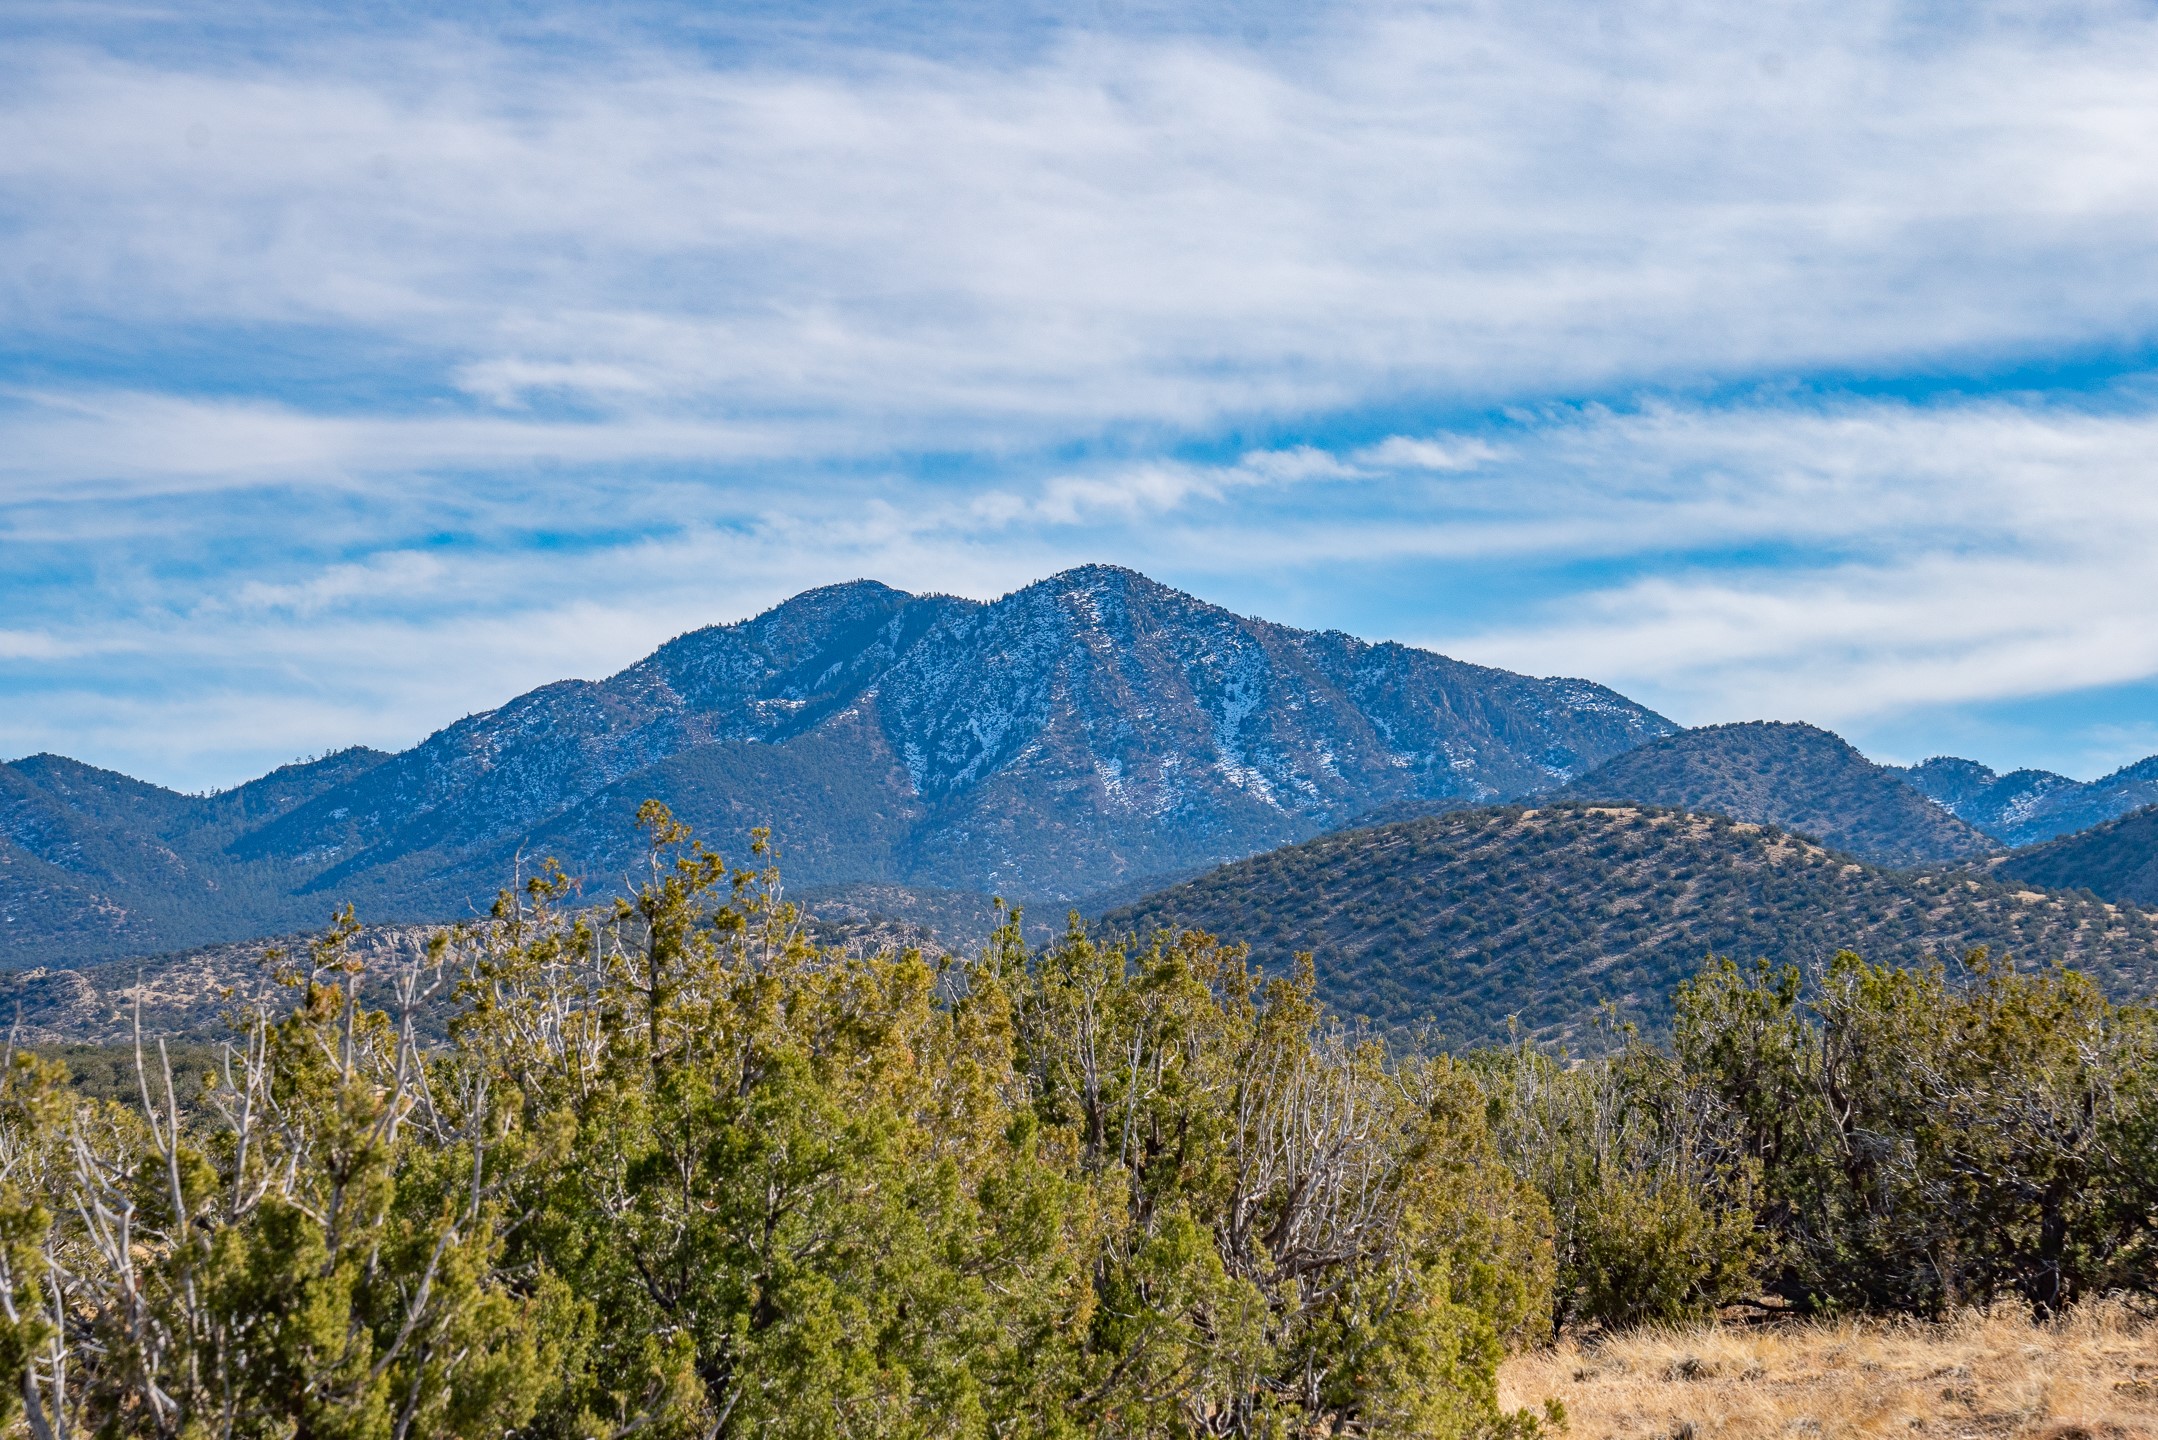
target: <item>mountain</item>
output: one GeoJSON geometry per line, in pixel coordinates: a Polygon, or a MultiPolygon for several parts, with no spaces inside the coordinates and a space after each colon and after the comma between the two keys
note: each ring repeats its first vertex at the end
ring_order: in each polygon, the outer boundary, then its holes
{"type": "Polygon", "coordinates": [[[2091,829],[2069,835],[2017,852],[1999,865],[1996,873],[2005,879],[2058,888],[2087,890],[2109,901],[2158,907],[2158,806],[2150,806],[2113,819],[2091,829]]]}
{"type": "Polygon", "coordinates": [[[1980,830],[2012,846],[2027,846],[2090,828],[2141,807],[2158,803],[2158,756],[2152,756],[2091,782],[2080,782],[2052,772],[2025,768],[2002,775],[1974,761],[1941,756],[1898,771],[1903,780],[1980,830]]]}
{"type": "Polygon", "coordinates": [[[183,795],[64,758],[44,754],[0,766],[0,956],[15,963],[98,955],[137,954],[195,942],[265,933],[327,918],[321,903],[296,904],[290,892],[310,874],[307,864],[276,857],[237,859],[231,847],[314,797],[352,780],[390,757],[357,747],[281,769],[241,787],[209,796],[183,795]]]}
{"type": "Polygon", "coordinates": [[[1676,734],[1624,753],[1555,792],[1561,798],[1633,802],[1715,813],[1746,822],[1782,826],[1861,859],[1884,865],[1909,866],[1970,860],[2000,848],[1990,837],[1906,785],[1896,773],[1873,763],[1835,734],[1804,724],[1755,722],[1704,727],[1676,734]]]}
{"type": "Polygon", "coordinates": [[[454,724],[396,756],[357,751],[271,776],[224,796],[188,797],[50,756],[1,767],[0,957],[17,965],[174,949],[318,923],[340,901],[385,922],[455,916],[485,902],[521,858],[555,855],[604,891],[636,863],[635,808],[657,797],[731,854],[751,825],[772,826],[791,882],[801,886],[902,885],[1065,903],[1324,833],[1388,803],[1475,804],[1542,791],[1675,726],[1608,689],[1581,680],[1528,678],[1415,649],[1245,619],[1124,569],[1088,565],[985,603],[858,582],[808,591],[751,620],[692,631],[607,680],[556,682],[454,724]]]}
{"type": "Polygon", "coordinates": [[[1263,966],[1284,967],[1299,950],[1315,952],[1322,995],[1338,1010],[1396,1030],[1430,1029],[1436,1040],[1455,1046],[1503,1039],[1511,1016],[1534,1035],[1592,1047],[1600,1006],[1654,1034],[1668,1026],[1670,992],[1712,953],[1814,966],[1846,946],[1877,960],[1911,963],[1984,945],[2026,964],[2061,962],[2084,968],[2119,993],[2149,994],[2158,983],[2158,931],[2145,911],[1958,874],[1924,874],[1863,864],[1783,830],[1670,808],[1572,803],[1531,808],[1491,807],[1345,831],[1235,862],[1101,918],[1097,926],[1111,935],[1190,927],[1249,944],[1263,966]]]}

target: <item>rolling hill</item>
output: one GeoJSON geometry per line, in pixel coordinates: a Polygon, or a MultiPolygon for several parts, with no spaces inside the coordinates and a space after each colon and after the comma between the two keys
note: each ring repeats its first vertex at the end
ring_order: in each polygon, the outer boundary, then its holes
{"type": "Polygon", "coordinates": [[[1999,865],[1996,873],[2004,879],[2039,886],[2087,890],[2108,901],[2158,907],[2158,805],[2141,809],[2086,830],[2017,852],[1999,865]]]}
{"type": "Polygon", "coordinates": [[[1719,814],[1742,822],[1782,826],[1866,861],[1890,866],[1913,866],[1970,860],[2001,848],[1993,839],[1906,784],[1897,773],[1872,762],[1833,733],[1805,724],[1754,722],[1703,727],[1675,734],[1631,750],[1553,792],[1554,798],[1629,802],[1719,814]]]}
{"type": "Polygon", "coordinates": [[[612,889],[637,855],[630,820],[641,800],[657,797],[729,850],[750,825],[772,825],[797,887],[919,887],[1065,903],[1324,833],[1387,803],[1477,804],[1540,792],[1675,726],[1589,681],[1523,677],[1411,648],[1249,620],[1116,567],[1088,565],[985,603],[858,582],[806,592],[751,620],[692,631],[607,680],[557,682],[460,721],[395,756],[357,751],[281,771],[222,796],[185,796],[54,756],[0,766],[0,963],[21,966],[170,950],[317,925],[343,900],[382,922],[460,916],[492,895],[519,856],[557,855],[601,890],[612,889]]]}
{"type": "Polygon", "coordinates": [[[2147,994],[2158,980],[2158,933],[2144,910],[2003,884],[1974,873],[1921,874],[1868,865],[1779,829],[1673,809],[1572,803],[1464,811],[1337,833],[1230,864],[1103,917],[1098,927],[1114,935],[1188,926],[1249,943],[1262,965],[1285,966],[1297,951],[1315,951],[1322,994],[1337,1009],[1391,1029],[1429,1031],[1454,1046],[1503,1038],[1511,1016],[1533,1034],[1591,1046],[1602,1005],[1653,1033],[1667,1025],[1669,993],[1712,953],[1811,965],[1848,946],[1877,960],[1913,962],[1985,945],[2022,963],[2074,963],[2122,993],[2147,994]]]}
{"type": "MultiPolygon", "coordinates": [[[[293,993],[278,983],[270,952],[303,958],[320,931],[203,946],[161,955],[89,962],[76,966],[40,966],[0,971],[0,1009],[19,1044],[130,1048],[138,1017],[144,1035],[211,1044],[232,1038],[231,1018],[260,1004],[276,1013],[293,1002],[293,993]]],[[[447,926],[426,924],[366,926],[353,936],[344,954],[364,966],[361,996],[369,1006],[394,1006],[395,979],[406,967],[425,962],[430,942],[447,926]]],[[[852,904],[841,904],[805,917],[805,930],[816,942],[861,952],[912,947],[937,955],[946,949],[928,929],[852,904]]],[[[419,1018],[422,1030],[439,1040],[455,1007],[454,995],[445,989],[424,1007],[419,1018]]],[[[971,896],[951,899],[960,911],[948,918],[984,938],[1003,916],[972,912],[971,896]]],[[[1039,939],[1047,937],[1047,924],[1029,924],[1039,939]]]]}

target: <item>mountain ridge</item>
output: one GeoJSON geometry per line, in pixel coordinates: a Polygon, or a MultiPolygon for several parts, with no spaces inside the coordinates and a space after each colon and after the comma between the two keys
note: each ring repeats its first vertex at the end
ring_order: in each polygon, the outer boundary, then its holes
{"type": "Polygon", "coordinates": [[[383,922],[455,917],[484,903],[518,860],[552,852],[597,882],[622,873],[638,854],[629,820],[642,798],[665,799],[724,850],[751,824],[773,824],[796,884],[897,883],[1063,902],[1301,839],[1403,798],[1473,804],[1547,789],[1674,725],[1593,681],[1515,675],[1405,646],[1242,617],[1115,566],[1082,566],[988,601],[906,593],[870,580],[815,588],[744,621],[690,630],[606,679],[556,681],[454,723],[394,756],[358,751],[239,787],[255,804],[182,796],[119,777],[73,784],[59,762],[0,767],[0,913],[40,918],[0,921],[0,954],[17,963],[169,948],[305,926],[345,899],[383,922]],[[205,907],[212,891],[247,896],[215,924],[205,907]]]}
{"type": "Polygon", "coordinates": [[[2053,772],[2027,768],[2001,774],[1977,762],[1949,756],[1938,756],[1913,766],[1894,768],[1901,779],[1979,829],[2012,847],[2023,848],[2088,829],[2158,801],[2158,756],[2148,757],[2086,783],[2053,772]]]}
{"type": "Polygon", "coordinates": [[[2158,907],[2158,804],[2122,814],[2085,830],[2074,832],[2016,852],[1996,869],[2000,876],[2031,884],[2088,891],[2108,901],[2158,907]]]}

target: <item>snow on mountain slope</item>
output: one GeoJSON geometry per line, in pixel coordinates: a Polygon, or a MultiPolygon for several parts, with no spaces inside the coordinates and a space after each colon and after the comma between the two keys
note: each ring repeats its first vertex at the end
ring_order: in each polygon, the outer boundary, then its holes
{"type": "Polygon", "coordinates": [[[2043,770],[2023,769],[2000,775],[1978,762],[1952,757],[1938,757],[1897,772],[1903,780],[1971,824],[2009,845],[2028,846],[2087,829],[2158,801],[2158,756],[2152,756],[2088,783],[2043,770]]]}
{"type": "MultiPolygon", "coordinates": [[[[402,754],[361,765],[219,837],[216,863],[276,885],[272,912],[310,917],[341,898],[386,921],[455,915],[484,902],[518,858],[554,854],[598,885],[613,886],[636,855],[628,820],[644,797],[662,798],[731,854],[749,824],[771,824],[797,884],[895,882],[1062,902],[1316,835],[1384,805],[1473,803],[1537,793],[1676,726],[1589,681],[1532,679],[1415,649],[1246,619],[1118,567],[1087,565],[989,602],[907,594],[867,580],[808,591],[751,620],[691,631],[607,680],[556,682],[450,726],[402,754]]],[[[208,938],[178,923],[156,927],[176,947],[208,938]]]]}

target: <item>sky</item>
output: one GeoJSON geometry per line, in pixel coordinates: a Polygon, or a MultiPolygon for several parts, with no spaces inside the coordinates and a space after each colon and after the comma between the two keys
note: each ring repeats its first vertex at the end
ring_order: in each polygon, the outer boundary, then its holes
{"type": "Polygon", "coordinates": [[[1117,562],[1249,615],[1419,644],[1493,666],[1598,679],[1688,725],[1765,718],[1822,723],[1888,762],[1946,753],[2091,777],[2158,750],[2158,18],[2158,3],[1232,3],[1125,0],[689,5],[642,0],[211,4],[14,0],[0,11],[0,756],[53,750],[189,791],[231,785],[296,757],[359,743],[394,749],[549,679],[610,674],[681,631],[745,617],[809,586],[856,578],[989,598],[1076,563],[1117,562]]]}

